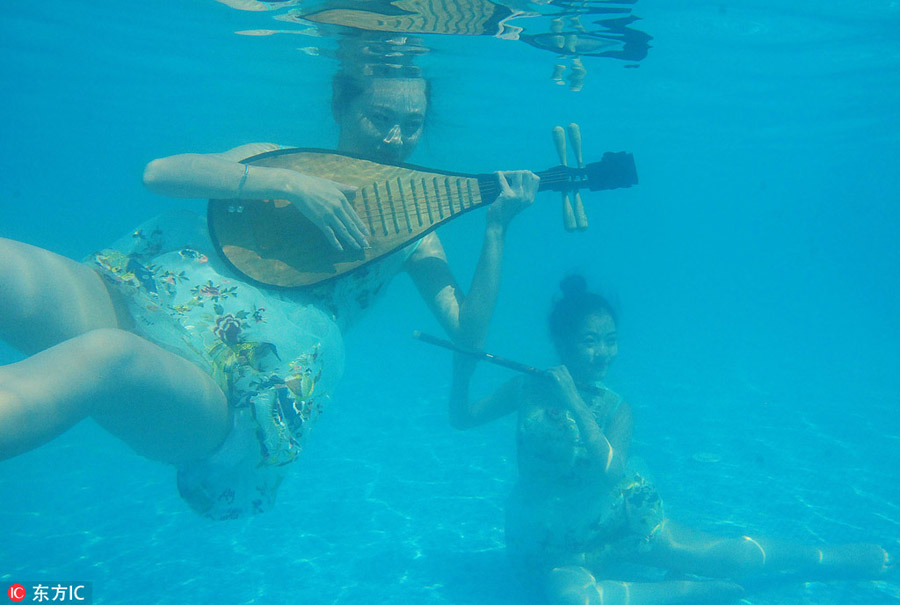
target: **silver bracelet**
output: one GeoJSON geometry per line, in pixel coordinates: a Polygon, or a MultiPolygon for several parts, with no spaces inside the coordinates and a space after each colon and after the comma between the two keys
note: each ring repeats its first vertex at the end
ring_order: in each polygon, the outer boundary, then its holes
{"type": "Polygon", "coordinates": [[[245,167],[237,188],[237,197],[240,197],[241,194],[248,177],[249,168],[249,164],[245,164],[245,167]]]}

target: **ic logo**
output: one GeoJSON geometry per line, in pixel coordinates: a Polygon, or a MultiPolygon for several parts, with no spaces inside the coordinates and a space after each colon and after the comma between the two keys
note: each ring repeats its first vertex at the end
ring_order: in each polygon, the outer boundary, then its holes
{"type": "Polygon", "coordinates": [[[9,599],[15,602],[19,602],[25,599],[26,595],[26,591],[25,587],[19,584],[14,584],[9,587],[8,592],[9,599]]]}

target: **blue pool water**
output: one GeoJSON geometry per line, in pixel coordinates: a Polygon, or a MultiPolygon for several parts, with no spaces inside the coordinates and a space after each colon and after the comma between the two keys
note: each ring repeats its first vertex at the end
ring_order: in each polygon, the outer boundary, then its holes
{"type": "MultiPolygon", "coordinates": [[[[635,451],[652,471],[673,519],[730,536],[757,533],[817,543],[872,541],[900,553],[900,318],[900,176],[900,3],[892,1],[780,3],[737,1],[634,3],[635,28],[654,37],[645,60],[584,57],[585,85],[577,93],[550,80],[554,64],[571,60],[516,41],[491,37],[425,36],[431,51],[420,63],[433,81],[433,123],[413,162],[463,172],[549,167],[557,162],[549,134],[554,125],[579,122],[589,159],[607,150],[634,152],[642,182],[635,188],[585,196],[592,228],[576,235],[562,231],[559,198],[547,194],[513,225],[508,240],[503,290],[488,345],[491,350],[540,367],[555,363],[542,327],[550,297],[565,272],[580,270],[621,309],[620,357],[608,380],[636,409],[635,451]]],[[[445,422],[450,357],[410,339],[411,330],[440,331],[402,276],[348,337],[347,372],[272,511],[251,520],[217,523],[197,517],[178,497],[172,468],[142,459],[89,422],[37,450],[0,464],[0,580],[92,581],[95,603],[527,604],[540,602],[514,578],[504,555],[503,506],[516,476],[512,420],[462,433],[445,422]]],[[[49,0],[0,7],[0,116],[0,234],[80,259],[156,213],[177,208],[203,209],[203,202],[159,198],[141,188],[141,169],[152,158],[187,151],[214,152],[255,140],[329,148],[337,136],[328,101],[334,39],[290,34],[246,36],[235,31],[295,27],[270,13],[238,11],[211,0],[133,2],[49,0]]],[[[761,584],[745,598],[748,603],[890,604],[900,598],[900,582],[892,581],[761,584]]],[[[467,284],[477,257],[484,217],[473,212],[440,231],[459,280],[467,284]]],[[[508,377],[501,369],[482,369],[486,386],[508,377]]],[[[2,347],[0,363],[14,362],[21,354],[2,347]]]]}

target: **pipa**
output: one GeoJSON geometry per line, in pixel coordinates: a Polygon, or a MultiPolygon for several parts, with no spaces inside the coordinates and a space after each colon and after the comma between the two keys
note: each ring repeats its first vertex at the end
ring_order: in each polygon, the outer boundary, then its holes
{"type": "MultiPolygon", "coordinates": [[[[319,229],[288,201],[276,199],[242,200],[209,200],[208,223],[213,242],[223,259],[238,273],[257,284],[283,288],[300,288],[338,277],[374,261],[424,236],[441,225],[465,213],[497,200],[501,190],[496,174],[466,174],[430,169],[408,164],[381,164],[350,154],[321,149],[293,148],[269,152],[246,159],[244,163],[259,166],[284,168],[328,179],[359,188],[350,202],[369,230],[369,249],[339,251],[333,248],[319,229]]],[[[606,152],[601,161],[579,168],[560,166],[536,173],[541,179],[539,190],[574,191],[585,187],[592,191],[628,187],[638,182],[632,154],[606,152]]]]}

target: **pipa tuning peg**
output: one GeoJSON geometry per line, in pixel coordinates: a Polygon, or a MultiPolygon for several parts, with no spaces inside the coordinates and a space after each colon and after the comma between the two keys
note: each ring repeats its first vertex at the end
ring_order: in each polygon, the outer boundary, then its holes
{"type": "Polygon", "coordinates": [[[555,126],[552,131],[552,136],[560,162],[563,166],[567,166],[566,149],[566,144],[565,131],[562,126],[555,126]]]}
{"type": "MultiPolygon", "coordinates": [[[[569,140],[579,169],[584,168],[582,149],[582,141],[580,127],[575,122],[568,124],[567,131],[569,136],[569,140]]],[[[573,211],[576,228],[581,231],[585,230],[588,226],[588,222],[584,207],[580,193],[576,191],[574,195],[574,204],[573,211]]]]}
{"type": "MultiPolygon", "coordinates": [[[[570,200],[568,192],[562,192],[563,204],[563,215],[564,227],[567,231],[572,232],[579,228],[578,222],[570,200]]],[[[576,193],[576,199],[580,199],[580,196],[576,193]]]]}
{"type": "MultiPolygon", "coordinates": [[[[577,229],[578,225],[573,207],[568,193],[564,191],[562,192],[564,228],[568,231],[573,231],[577,229]]],[[[567,166],[566,145],[566,133],[562,126],[557,126],[553,128],[552,134],[555,146],[562,166],[567,166]]]]}
{"type": "Polygon", "coordinates": [[[588,221],[582,200],[580,192],[576,191],[574,195],[574,206],[573,211],[575,226],[576,230],[583,231],[588,228],[588,221]]]}
{"type": "Polygon", "coordinates": [[[581,133],[579,125],[573,122],[568,125],[567,129],[569,137],[569,140],[579,168],[583,168],[584,166],[582,150],[582,142],[581,133]]]}

